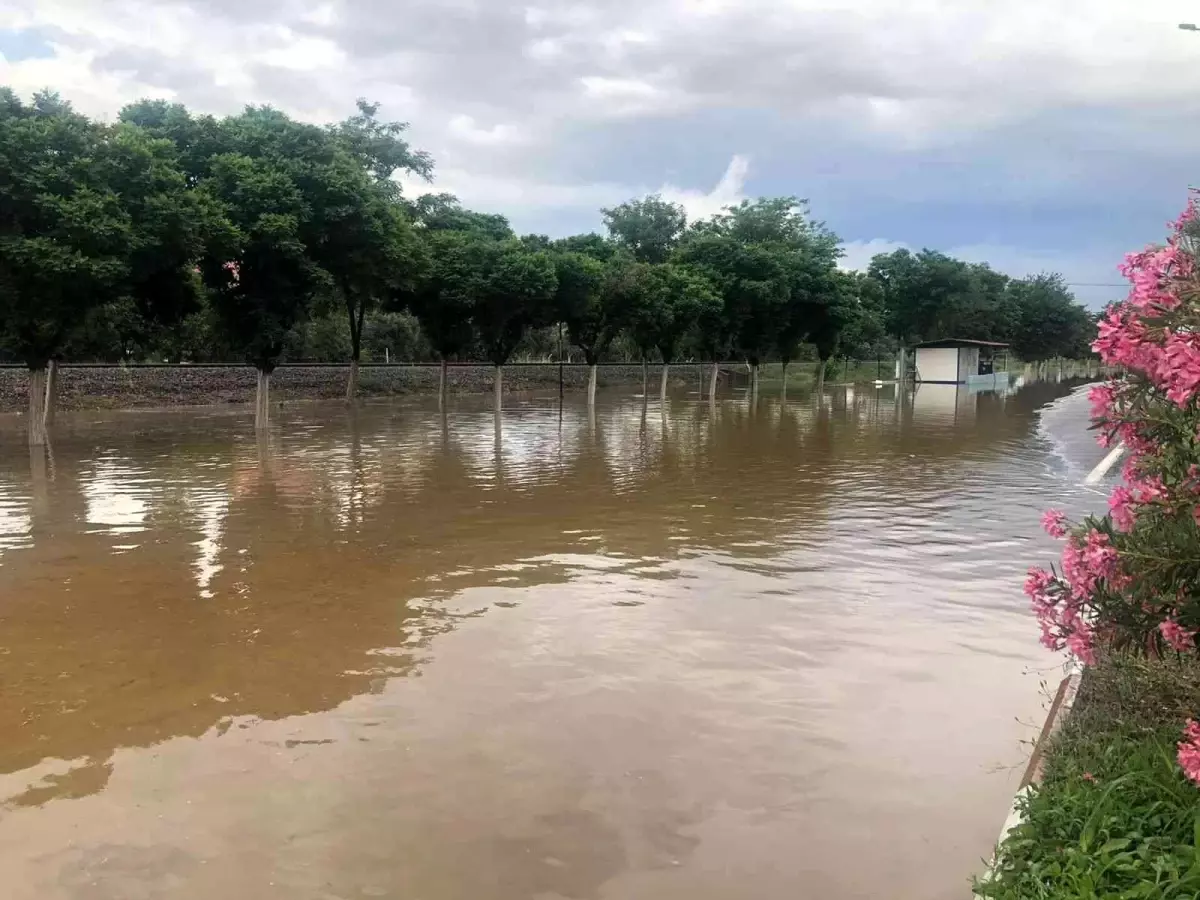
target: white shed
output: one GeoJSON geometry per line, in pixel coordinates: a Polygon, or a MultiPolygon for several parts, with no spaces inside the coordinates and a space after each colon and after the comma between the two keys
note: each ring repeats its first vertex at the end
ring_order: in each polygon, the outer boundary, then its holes
{"type": "Polygon", "coordinates": [[[982,378],[995,379],[995,358],[998,352],[1007,348],[1007,344],[984,341],[960,339],[945,339],[916,345],[914,363],[917,381],[924,383],[957,384],[969,384],[982,378]]]}

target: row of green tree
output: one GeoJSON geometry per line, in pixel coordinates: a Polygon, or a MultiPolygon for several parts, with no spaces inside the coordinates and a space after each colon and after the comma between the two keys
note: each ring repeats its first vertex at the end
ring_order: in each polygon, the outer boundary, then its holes
{"type": "Polygon", "coordinates": [[[356,115],[329,127],[301,123],[267,107],[224,118],[192,114],[182,105],[146,100],[125,108],[114,125],[90,121],[53,93],[38,93],[29,104],[0,88],[0,351],[31,369],[30,422],[44,421],[54,392],[45,375],[55,360],[96,358],[243,359],[259,369],[259,420],[265,422],[271,370],[323,330],[334,345],[345,342],[350,368],[346,395],[353,398],[365,342],[440,359],[486,359],[500,369],[531,336],[561,331],[591,366],[614,352],[662,360],[664,390],[669,365],[681,357],[789,362],[807,350],[824,363],[836,353],[869,356],[895,344],[951,335],[1010,340],[1027,359],[1078,354],[1086,340],[1090,319],[1054,275],[1018,281],[929,251],[877,257],[866,274],[838,271],[839,239],[793,197],[743,202],[707,219],[688,223],[682,208],[654,195],[602,211],[608,235],[516,236],[503,216],[467,211],[449,194],[402,197],[397,175],[431,176],[433,161],[404,140],[405,124],[380,121],[376,106],[360,101],[356,115]]]}

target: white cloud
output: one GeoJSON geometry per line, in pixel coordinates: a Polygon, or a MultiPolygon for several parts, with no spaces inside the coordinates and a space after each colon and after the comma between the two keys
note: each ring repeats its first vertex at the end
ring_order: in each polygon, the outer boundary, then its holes
{"type": "Polygon", "coordinates": [[[449,122],[449,130],[452,135],[470,144],[488,146],[518,143],[523,139],[520,133],[513,125],[497,124],[489,128],[481,128],[472,117],[467,115],[456,115],[449,122]]]}
{"type": "Polygon", "coordinates": [[[668,110],[679,105],[668,91],[643,79],[586,75],[579,79],[586,103],[592,115],[633,116],[668,110]]]}
{"type": "Polygon", "coordinates": [[[417,196],[428,193],[452,193],[468,208],[511,215],[515,228],[521,231],[534,213],[566,213],[599,226],[599,210],[632,198],[658,192],[666,199],[684,205],[690,221],[709,216],[746,198],[743,189],[749,166],[749,159],[739,155],[733,157],[722,176],[711,190],[692,189],[666,184],[656,189],[644,184],[608,182],[584,183],[565,183],[458,169],[439,170],[432,185],[418,180],[401,179],[406,194],[417,196]]]}
{"type": "Polygon", "coordinates": [[[337,6],[333,2],[328,2],[320,5],[302,15],[302,20],[311,24],[319,26],[327,26],[331,25],[338,20],[340,14],[337,6]]]}
{"type": "Polygon", "coordinates": [[[307,37],[297,37],[285,30],[282,35],[281,45],[267,50],[257,56],[256,62],[288,69],[303,70],[314,68],[329,68],[341,65],[346,59],[338,45],[327,39],[307,37]]]}
{"type": "Polygon", "coordinates": [[[677,187],[669,184],[663,185],[659,191],[664,198],[683,205],[690,221],[709,217],[721,211],[724,207],[738,204],[747,197],[744,191],[745,183],[749,170],[749,158],[742,155],[735,155],[715,187],[707,192],[677,187]]]}
{"type": "Polygon", "coordinates": [[[843,255],[838,264],[843,271],[865,271],[874,257],[880,254],[887,254],[902,249],[911,249],[906,243],[880,238],[876,238],[864,241],[860,240],[845,242],[841,245],[843,255]]]}
{"type": "Polygon", "coordinates": [[[638,194],[638,189],[614,183],[569,183],[508,176],[479,169],[450,169],[437,169],[433,185],[417,180],[401,179],[404,190],[409,196],[419,196],[428,193],[452,193],[467,207],[485,212],[502,213],[513,217],[515,225],[520,228],[520,221],[534,211],[549,212],[572,210],[589,213],[598,222],[600,208],[618,203],[638,194]]]}

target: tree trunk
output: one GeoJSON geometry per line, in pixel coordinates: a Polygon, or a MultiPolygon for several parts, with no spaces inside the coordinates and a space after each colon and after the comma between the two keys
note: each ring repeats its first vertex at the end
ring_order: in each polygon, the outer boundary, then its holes
{"type": "Polygon", "coordinates": [[[347,381],[346,394],[346,403],[353,403],[357,395],[358,378],[361,355],[361,341],[366,305],[365,300],[360,304],[350,298],[350,293],[343,287],[347,301],[346,305],[349,321],[352,352],[350,369],[347,381]]]}
{"type": "Polygon", "coordinates": [[[782,364],[782,380],[781,399],[786,402],[788,378],[788,362],[784,361],[782,364]]]}
{"type": "Polygon", "coordinates": [[[54,424],[56,412],[58,387],[59,366],[57,360],[51,359],[48,363],[46,371],[46,387],[43,416],[43,420],[47,430],[54,424]]]}
{"type": "Polygon", "coordinates": [[[648,390],[648,361],[644,353],[643,355],[642,364],[643,383],[642,387],[642,391],[644,398],[647,394],[648,390]]]}
{"type": "Polygon", "coordinates": [[[270,413],[270,387],[271,373],[259,368],[258,373],[255,414],[255,428],[259,431],[267,429],[269,425],[270,413]]]}
{"type": "Polygon", "coordinates": [[[662,369],[661,383],[660,388],[660,402],[665,404],[667,399],[667,393],[669,374],[669,363],[664,362],[662,369]]]}
{"type": "Polygon", "coordinates": [[[592,363],[589,367],[589,377],[587,393],[587,400],[589,407],[594,407],[597,384],[597,363],[592,363]]]}
{"type": "Polygon", "coordinates": [[[817,372],[816,389],[817,393],[821,393],[823,391],[826,373],[827,360],[819,359],[817,366],[817,372]]]}
{"type": "Polygon", "coordinates": [[[905,381],[907,362],[905,348],[902,342],[898,350],[897,375],[897,380],[902,386],[905,381]]]}
{"type": "Polygon", "coordinates": [[[503,375],[502,367],[498,365],[495,367],[494,386],[494,400],[495,410],[498,414],[502,407],[503,375]]]}
{"type": "Polygon", "coordinates": [[[28,377],[29,445],[37,447],[44,446],[47,442],[47,436],[45,416],[45,409],[47,382],[46,367],[30,368],[28,377]]]}
{"type": "Polygon", "coordinates": [[[718,384],[720,367],[718,362],[714,361],[712,368],[709,390],[709,399],[711,404],[715,404],[716,392],[718,384]]]}
{"type": "Polygon", "coordinates": [[[441,362],[439,374],[439,409],[443,410],[445,409],[447,393],[447,380],[448,370],[447,361],[443,358],[441,362]]]}

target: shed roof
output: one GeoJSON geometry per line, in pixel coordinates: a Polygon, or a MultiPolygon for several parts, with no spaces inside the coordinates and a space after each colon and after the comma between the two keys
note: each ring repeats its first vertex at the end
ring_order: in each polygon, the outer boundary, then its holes
{"type": "Polygon", "coordinates": [[[927,349],[970,347],[993,348],[1008,348],[1008,343],[966,339],[949,338],[921,343],[914,345],[914,349],[926,348],[927,349]]]}

